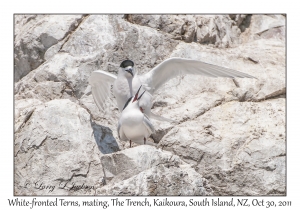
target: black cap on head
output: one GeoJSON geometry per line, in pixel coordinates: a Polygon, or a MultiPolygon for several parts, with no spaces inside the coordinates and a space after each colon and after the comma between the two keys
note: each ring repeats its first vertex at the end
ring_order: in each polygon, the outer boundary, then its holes
{"type": "Polygon", "coordinates": [[[120,67],[125,68],[129,66],[132,66],[133,67],[134,65],[133,61],[129,60],[125,60],[121,63],[120,67]]]}

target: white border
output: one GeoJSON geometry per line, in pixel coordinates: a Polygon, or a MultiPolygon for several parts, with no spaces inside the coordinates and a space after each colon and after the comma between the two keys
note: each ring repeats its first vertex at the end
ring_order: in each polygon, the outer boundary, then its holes
{"type": "MultiPolygon", "coordinates": [[[[287,171],[287,197],[258,197],[258,199],[272,200],[276,201],[281,200],[288,200],[292,201],[292,207],[289,209],[299,209],[300,205],[298,193],[300,185],[298,176],[300,167],[298,166],[299,156],[299,144],[300,140],[298,132],[299,129],[298,116],[300,116],[299,109],[299,80],[299,55],[299,26],[300,18],[298,10],[299,6],[287,1],[255,0],[247,1],[235,0],[230,2],[221,0],[205,1],[194,1],[188,0],[175,2],[171,1],[154,0],[146,1],[137,0],[133,1],[124,0],[94,1],[87,0],[83,1],[63,1],[53,0],[51,1],[31,0],[21,1],[10,1],[2,2],[1,7],[1,30],[0,34],[1,48],[1,68],[0,72],[1,98],[1,151],[0,155],[1,165],[0,194],[0,207],[9,207],[7,199],[13,197],[13,14],[16,13],[120,13],[226,13],[287,13],[287,29],[288,27],[287,40],[288,47],[287,58],[287,92],[288,102],[287,123],[288,127],[287,132],[287,156],[288,160],[287,171]]],[[[88,197],[60,197],[70,200],[91,200],[94,198],[88,197]]],[[[39,197],[38,200],[47,199],[55,199],[52,197],[39,197]]],[[[172,197],[173,200],[183,200],[182,198],[172,197]]],[[[19,197],[20,199],[25,198],[30,200],[33,197],[19,197]]],[[[221,209],[231,209],[231,207],[218,207],[221,209]]],[[[114,197],[102,198],[100,199],[109,200],[114,197]]],[[[222,197],[224,201],[231,197],[222,197]]],[[[40,208],[36,207],[33,209],[44,209],[44,207],[40,208]]],[[[186,196],[184,200],[190,200],[186,196]]],[[[136,200],[143,199],[136,197],[136,200]]],[[[115,209],[110,206],[108,209],[115,209]]],[[[233,197],[236,199],[243,197],[233,197]]],[[[162,206],[160,209],[167,208],[162,206]]]]}

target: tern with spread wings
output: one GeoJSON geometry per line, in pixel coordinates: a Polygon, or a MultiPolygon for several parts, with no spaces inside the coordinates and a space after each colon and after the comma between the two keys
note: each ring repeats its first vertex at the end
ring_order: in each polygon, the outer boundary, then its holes
{"type": "Polygon", "coordinates": [[[143,113],[152,118],[160,120],[168,120],[168,119],[158,116],[151,112],[152,102],[152,95],[165,83],[171,79],[180,75],[193,74],[201,75],[211,77],[242,78],[256,78],[251,75],[234,70],[206,63],[201,61],[181,58],[169,58],[164,61],[145,74],[139,75],[134,66],[134,62],[130,60],[126,60],[122,62],[118,71],[118,75],[116,76],[110,73],[100,70],[92,72],[90,79],[90,83],[92,90],[92,94],[99,109],[104,110],[104,104],[107,98],[111,98],[110,93],[111,93],[110,88],[113,83],[113,93],[116,99],[119,111],[121,112],[124,105],[128,100],[139,88],[142,84],[144,90],[146,91],[143,97],[139,102],[139,105],[143,113]]]}

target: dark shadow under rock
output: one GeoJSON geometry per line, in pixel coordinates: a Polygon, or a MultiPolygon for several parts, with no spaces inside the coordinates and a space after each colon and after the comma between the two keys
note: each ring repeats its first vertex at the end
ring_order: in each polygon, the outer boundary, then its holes
{"type": "Polygon", "coordinates": [[[246,17],[239,26],[239,27],[241,31],[242,32],[243,32],[248,28],[249,28],[251,21],[251,19],[252,15],[247,15],[246,17]]]}
{"type": "Polygon", "coordinates": [[[112,133],[112,131],[110,128],[96,124],[96,123],[91,121],[91,125],[93,129],[94,138],[96,142],[101,153],[106,154],[114,153],[115,152],[120,151],[120,149],[112,133]]]}

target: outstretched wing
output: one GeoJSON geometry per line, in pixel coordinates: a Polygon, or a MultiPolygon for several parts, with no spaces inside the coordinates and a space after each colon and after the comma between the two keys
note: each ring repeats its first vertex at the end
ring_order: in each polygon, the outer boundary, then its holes
{"type": "Polygon", "coordinates": [[[170,58],[161,63],[150,71],[141,77],[142,82],[149,88],[148,92],[153,93],[158,89],[165,83],[169,80],[175,77],[180,75],[191,74],[196,74],[211,77],[223,77],[236,78],[234,77],[243,78],[256,78],[252,76],[235,70],[234,70],[214,65],[206,63],[201,61],[188,59],[178,58],[170,58]]]}
{"type": "Polygon", "coordinates": [[[112,74],[101,70],[93,71],[90,77],[89,82],[91,86],[93,98],[97,105],[100,110],[104,111],[105,106],[104,105],[107,99],[108,100],[109,99],[110,100],[112,96],[111,93],[111,84],[112,86],[114,82],[117,77],[116,76],[112,74]]]}

